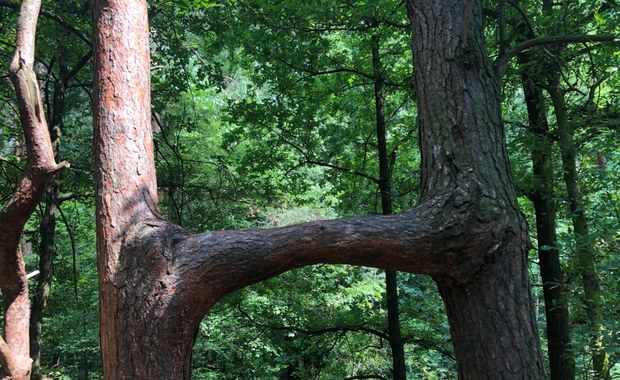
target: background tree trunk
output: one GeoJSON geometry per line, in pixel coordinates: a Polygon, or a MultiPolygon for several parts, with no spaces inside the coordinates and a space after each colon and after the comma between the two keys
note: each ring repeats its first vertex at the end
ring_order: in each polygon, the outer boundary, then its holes
{"type": "MultiPolygon", "coordinates": [[[[56,218],[61,201],[60,196],[59,184],[54,179],[47,188],[44,209],[39,228],[40,235],[39,254],[39,274],[37,278],[36,290],[32,300],[30,327],[30,352],[32,360],[32,379],[37,380],[42,378],[41,372],[42,330],[44,311],[46,307],[51,289],[53,272],[52,267],[55,251],[56,218]]],[[[64,104],[67,74],[66,59],[66,49],[60,47],[59,59],[61,79],[57,80],[54,86],[52,107],[50,111],[51,115],[51,127],[49,131],[53,148],[56,153],[60,142],[60,134],[64,112],[64,104]]]]}
{"type": "Polygon", "coordinates": [[[601,298],[600,283],[596,269],[595,250],[590,239],[582,194],[580,188],[576,163],[576,148],[573,135],[574,131],[569,121],[565,103],[564,92],[559,88],[559,77],[555,74],[549,86],[549,92],[554,108],[558,127],[559,141],[564,176],[576,245],[575,250],[578,269],[581,275],[584,292],[584,301],[590,336],[590,347],[592,351],[592,362],[596,379],[611,380],[609,359],[603,348],[602,326],[600,322],[601,306],[601,298]]]}
{"type": "MultiPolygon", "coordinates": [[[[374,33],[371,37],[372,43],[372,60],[373,68],[377,145],[379,164],[379,186],[382,215],[389,215],[393,213],[391,182],[391,173],[390,162],[387,147],[387,128],[385,118],[384,91],[384,74],[381,66],[380,37],[374,33]]],[[[394,380],[406,380],[406,367],[404,347],[400,325],[400,315],[397,271],[385,271],[385,278],[387,313],[388,334],[392,357],[392,372],[394,380]]]]}
{"type": "Polygon", "coordinates": [[[532,158],[535,187],[530,195],[535,211],[539,261],[545,306],[550,376],[552,380],[569,380],[575,378],[575,363],[571,344],[567,293],[560,261],[556,229],[556,204],[554,187],[552,157],[553,144],[550,136],[545,99],[542,90],[544,84],[539,67],[530,53],[521,53],[518,58],[521,71],[521,80],[528,112],[529,128],[535,139],[532,149],[532,158]]]}

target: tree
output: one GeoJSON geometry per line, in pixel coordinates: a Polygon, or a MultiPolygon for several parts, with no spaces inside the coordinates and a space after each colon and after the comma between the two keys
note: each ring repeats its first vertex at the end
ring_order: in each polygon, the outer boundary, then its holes
{"type": "MultiPolygon", "coordinates": [[[[543,64],[537,61],[533,52],[526,51],[520,53],[517,58],[519,64],[521,81],[528,115],[528,129],[535,137],[535,142],[531,147],[532,170],[534,179],[534,186],[528,195],[534,207],[535,213],[539,263],[544,295],[550,376],[551,380],[569,380],[575,378],[575,363],[571,345],[567,293],[561,266],[556,227],[556,200],[552,159],[553,142],[547,117],[546,103],[543,92],[544,79],[541,74],[543,64]]],[[[528,40],[536,37],[534,30],[526,30],[528,40]]],[[[523,23],[529,26],[529,21],[523,23]]]]}
{"type": "Polygon", "coordinates": [[[482,10],[479,2],[408,1],[412,16],[423,169],[421,202],[411,211],[397,215],[313,222],[279,229],[212,232],[194,235],[158,217],[150,118],[148,25],[145,1],[93,1],[95,76],[95,138],[96,142],[98,263],[100,274],[101,340],[106,378],[188,378],[193,337],[204,314],[216,301],[232,291],[299,266],[321,263],[348,263],[433,275],[447,306],[460,375],[463,379],[545,378],[527,277],[527,231],[516,202],[507,160],[499,109],[499,93],[496,79],[485,52],[482,31],[482,10]]]}
{"type": "MultiPolygon", "coordinates": [[[[562,169],[576,242],[576,266],[581,274],[584,292],[586,317],[590,331],[590,343],[593,359],[593,368],[596,376],[605,379],[609,378],[609,359],[603,349],[601,317],[601,297],[600,282],[596,272],[594,248],[588,229],[584,201],[577,172],[575,129],[571,123],[567,108],[566,95],[575,88],[564,65],[584,54],[594,55],[591,46],[567,53],[567,47],[560,44],[541,52],[540,50],[521,52],[518,56],[524,95],[528,111],[530,130],[537,138],[532,150],[532,156],[535,185],[530,197],[536,211],[537,234],[539,246],[540,270],[544,288],[551,373],[553,379],[574,379],[574,358],[571,346],[568,313],[568,301],[565,294],[563,276],[561,272],[555,217],[556,210],[553,179],[552,153],[553,139],[557,139],[562,161],[562,169]],[[547,117],[547,104],[542,90],[547,90],[554,111],[557,128],[555,138],[549,127],[547,117]],[[563,89],[563,81],[568,82],[563,89]]],[[[571,10],[567,5],[563,11],[575,13],[571,23],[549,23],[544,31],[550,34],[561,32],[567,35],[571,34],[586,41],[614,41],[611,35],[578,34],[585,27],[590,27],[589,20],[595,11],[600,19],[607,9],[606,5],[595,5],[591,8],[571,10]]],[[[586,102],[594,101],[594,93],[608,76],[597,77],[594,85],[586,85],[589,91],[586,102]]],[[[550,20],[554,19],[554,9],[557,5],[549,1],[543,1],[542,14],[550,20]]],[[[521,25],[530,41],[536,39],[536,31],[528,20],[524,19],[521,25]]],[[[583,105],[581,112],[589,107],[583,105]]],[[[526,17],[521,9],[520,16],[526,17]]]]}
{"type": "Polygon", "coordinates": [[[33,70],[36,23],[40,8],[40,1],[23,1],[18,20],[16,50],[10,66],[10,77],[17,94],[17,100],[28,158],[24,176],[13,195],[0,214],[0,264],[1,271],[0,280],[4,310],[4,327],[0,342],[0,377],[14,379],[29,379],[31,364],[29,353],[29,325],[30,305],[26,271],[20,245],[24,227],[42,196],[46,185],[54,174],[68,167],[66,162],[56,163],[53,152],[36,74],[33,70]]]}

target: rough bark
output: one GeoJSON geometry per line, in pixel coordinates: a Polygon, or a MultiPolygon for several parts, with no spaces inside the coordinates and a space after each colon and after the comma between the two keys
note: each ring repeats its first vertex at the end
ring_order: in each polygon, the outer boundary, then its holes
{"type": "Polygon", "coordinates": [[[601,297],[600,282],[596,269],[595,249],[592,244],[589,233],[583,198],[580,187],[576,161],[576,146],[574,140],[574,131],[568,117],[564,94],[559,85],[557,74],[548,88],[556,116],[565,186],[566,186],[576,246],[575,250],[577,266],[582,278],[585,308],[588,323],[590,338],[590,348],[592,352],[592,361],[596,379],[611,380],[609,358],[603,347],[602,326],[600,322],[601,306],[601,297]]]}
{"type": "Polygon", "coordinates": [[[4,328],[3,335],[0,339],[0,378],[28,379],[30,375],[31,363],[29,355],[29,319],[30,315],[27,280],[23,258],[20,249],[20,242],[23,229],[41,197],[47,182],[58,171],[68,166],[66,163],[56,164],[53,153],[41,100],[40,90],[33,70],[36,23],[41,2],[34,0],[22,2],[17,30],[16,52],[11,62],[9,74],[17,95],[17,102],[28,155],[28,160],[24,175],[15,192],[0,214],[0,284],[4,305],[4,328]]]}
{"type": "Polygon", "coordinates": [[[105,379],[145,379],[190,378],[190,355],[197,326],[212,304],[230,292],[299,266],[321,263],[343,263],[432,275],[438,283],[448,309],[461,379],[544,379],[544,374],[526,271],[527,231],[516,204],[507,158],[499,112],[499,95],[482,42],[481,4],[475,1],[471,15],[464,18],[467,2],[409,1],[413,18],[423,162],[422,199],[417,207],[404,214],[314,222],[270,230],[219,231],[195,235],[157,217],[155,180],[150,129],[148,31],[145,2],[136,0],[93,1],[95,74],[95,128],[97,176],[97,226],[101,303],[101,334],[105,379]],[[467,29],[470,37],[463,39],[462,29],[467,29]]]}
{"type": "Polygon", "coordinates": [[[569,380],[575,378],[575,363],[571,345],[568,306],[568,297],[561,266],[556,230],[556,206],[552,157],[553,146],[547,116],[546,103],[543,92],[545,73],[540,69],[531,53],[521,53],[518,58],[521,71],[521,80],[528,112],[529,128],[535,139],[531,153],[535,183],[530,195],[535,211],[539,263],[544,296],[550,372],[550,380],[569,380]]]}
{"type": "MultiPolygon", "coordinates": [[[[448,217],[461,224],[461,241],[469,241],[468,233],[488,227],[495,245],[489,247],[479,246],[473,257],[482,261],[477,273],[466,279],[455,276],[434,276],[447,308],[460,379],[506,379],[545,378],[527,275],[527,259],[528,241],[523,219],[518,209],[506,153],[499,107],[499,89],[485,52],[480,4],[476,1],[408,1],[413,29],[414,62],[422,163],[422,202],[443,193],[451,193],[448,217]]],[[[453,254],[462,255],[466,251],[456,248],[453,254]]]]}

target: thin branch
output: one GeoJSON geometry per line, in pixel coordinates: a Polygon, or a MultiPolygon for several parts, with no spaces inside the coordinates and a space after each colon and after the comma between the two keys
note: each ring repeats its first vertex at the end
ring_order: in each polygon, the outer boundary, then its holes
{"type": "Polygon", "coordinates": [[[79,301],[78,293],[77,266],[77,260],[76,256],[77,254],[75,238],[73,231],[61,207],[60,202],[57,202],[56,205],[62,220],[69,236],[72,252],[72,275],[74,295],[75,300],[77,305],[79,301]]]}
{"type": "Polygon", "coordinates": [[[277,331],[292,331],[310,336],[314,336],[338,332],[365,332],[386,340],[390,337],[386,333],[372,328],[361,326],[344,326],[321,328],[323,329],[309,330],[291,326],[279,326],[267,324],[256,320],[243,309],[240,302],[237,304],[237,310],[247,319],[255,325],[277,331]]]}
{"type": "Polygon", "coordinates": [[[532,38],[536,37],[536,35],[535,30],[529,20],[529,18],[525,12],[518,4],[511,0],[507,0],[507,3],[511,5],[522,17],[523,22],[524,22],[527,27],[528,31],[528,36],[529,34],[532,38]]]}
{"type": "Polygon", "coordinates": [[[498,7],[498,13],[499,35],[499,55],[501,56],[505,53],[506,45],[506,21],[505,16],[506,0],[500,0],[498,7]]]}
{"type": "MultiPolygon", "coordinates": [[[[91,41],[83,34],[79,31],[72,25],[60,17],[49,12],[41,9],[40,14],[44,17],[55,22],[75,35],[89,46],[92,47],[91,41]]],[[[11,1],[4,0],[0,0],[0,5],[5,7],[14,9],[19,10],[21,5],[19,3],[15,3],[11,1]]]]}
{"type": "Polygon", "coordinates": [[[309,78],[317,76],[333,74],[342,73],[350,73],[354,74],[359,75],[368,79],[373,80],[374,78],[373,76],[358,70],[346,68],[338,68],[321,71],[313,70],[296,66],[280,58],[276,60],[283,64],[287,67],[293,70],[302,72],[308,74],[308,75],[301,78],[296,82],[300,82],[309,78]]]}
{"type": "Polygon", "coordinates": [[[599,42],[609,42],[616,43],[620,41],[620,39],[613,35],[566,35],[564,36],[547,36],[534,38],[520,43],[508,51],[503,56],[498,57],[495,63],[497,77],[500,78],[504,75],[506,70],[508,61],[527,49],[538,46],[556,44],[578,43],[599,42]]]}
{"type": "Polygon", "coordinates": [[[345,173],[350,174],[364,178],[369,180],[374,183],[378,184],[380,180],[360,171],[338,166],[333,164],[312,160],[306,160],[305,163],[306,164],[321,166],[329,168],[345,173]]]}

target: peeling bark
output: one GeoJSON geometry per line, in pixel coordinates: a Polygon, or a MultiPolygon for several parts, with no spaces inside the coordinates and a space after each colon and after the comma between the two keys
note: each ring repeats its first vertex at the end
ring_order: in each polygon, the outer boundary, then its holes
{"type": "Polygon", "coordinates": [[[16,51],[11,63],[9,74],[17,95],[17,102],[28,155],[26,170],[15,192],[0,214],[0,284],[4,305],[4,328],[2,346],[0,353],[0,376],[16,380],[29,378],[31,365],[29,354],[29,320],[30,316],[27,279],[20,244],[23,229],[40,199],[47,183],[55,173],[68,167],[68,163],[56,163],[53,153],[37,80],[33,70],[36,23],[40,8],[40,1],[36,0],[22,2],[17,29],[16,51]]]}

